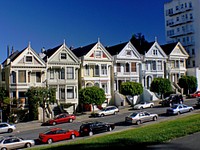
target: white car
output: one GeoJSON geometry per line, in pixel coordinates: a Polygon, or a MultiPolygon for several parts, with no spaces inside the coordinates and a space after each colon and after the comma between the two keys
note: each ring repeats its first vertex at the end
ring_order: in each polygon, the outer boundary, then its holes
{"type": "Polygon", "coordinates": [[[139,104],[136,104],[134,107],[134,109],[138,109],[151,108],[155,105],[154,104],[153,102],[143,102],[139,104]]]}
{"type": "Polygon", "coordinates": [[[93,115],[100,117],[101,117],[109,115],[114,115],[118,113],[119,111],[119,109],[115,106],[108,106],[106,107],[101,110],[100,110],[93,115]]]}
{"type": "Polygon", "coordinates": [[[2,122],[1,124],[0,122],[0,133],[4,133],[8,132],[9,133],[13,132],[16,128],[17,127],[13,124],[10,124],[6,122],[2,122]]]}
{"type": "Polygon", "coordinates": [[[31,147],[35,145],[35,141],[33,140],[26,140],[19,137],[13,136],[9,136],[11,137],[1,137],[0,140],[0,149],[3,150],[7,150],[25,148],[31,147]]]}

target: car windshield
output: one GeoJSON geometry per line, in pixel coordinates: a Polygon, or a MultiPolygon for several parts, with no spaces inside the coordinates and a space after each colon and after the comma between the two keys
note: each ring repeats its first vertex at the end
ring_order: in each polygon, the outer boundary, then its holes
{"type": "Polygon", "coordinates": [[[134,112],[130,114],[129,117],[134,117],[139,113],[136,112],[134,112]]]}
{"type": "Polygon", "coordinates": [[[0,138],[0,143],[1,143],[3,139],[4,141],[4,137],[2,135],[0,138]]]}
{"type": "Polygon", "coordinates": [[[170,108],[176,109],[178,106],[179,105],[174,105],[170,108]]]}

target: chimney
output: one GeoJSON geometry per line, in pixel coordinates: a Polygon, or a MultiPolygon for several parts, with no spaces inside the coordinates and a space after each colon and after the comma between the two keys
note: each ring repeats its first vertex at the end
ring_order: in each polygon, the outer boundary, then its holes
{"type": "Polygon", "coordinates": [[[7,59],[10,55],[10,52],[9,45],[7,45],[7,59]]]}

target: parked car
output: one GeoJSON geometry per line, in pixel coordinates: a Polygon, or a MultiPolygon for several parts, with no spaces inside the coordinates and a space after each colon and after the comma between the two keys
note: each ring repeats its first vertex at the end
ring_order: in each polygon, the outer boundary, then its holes
{"type": "Polygon", "coordinates": [[[197,91],[191,94],[190,95],[191,98],[195,98],[200,97],[200,91],[197,91]]]}
{"type": "Polygon", "coordinates": [[[125,117],[125,121],[126,123],[137,124],[137,125],[141,124],[145,122],[152,121],[156,121],[158,118],[158,114],[156,114],[152,113],[152,114],[146,111],[143,111],[139,112],[133,112],[127,116],[125,117]]]}
{"type": "Polygon", "coordinates": [[[167,109],[166,112],[167,114],[172,115],[176,115],[184,113],[193,111],[195,109],[191,106],[188,106],[184,104],[174,104],[172,107],[167,109]]]}
{"type": "Polygon", "coordinates": [[[8,137],[1,137],[0,140],[0,149],[3,150],[7,150],[25,148],[31,147],[35,145],[35,141],[33,140],[29,140],[25,139],[15,136],[12,136],[8,137]]]}
{"type": "Polygon", "coordinates": [[[115,106],[108,106],[98,111],[93,114],[95,116],[101,117],[109,115],[114,115],[118,113],[119,111],[119,109],[115,106]]]}
{"type": "Polygon", "coordinates": [[[53,128],[51,129],[50,129],[44,132],[45,133],[40,133],[39,136],[39,140],[43,143],[51,144],[51,143],[64,140],[70,139],[74,139],[79,136],[80,136],[79,131],[75,130],[67,130],[60,128],[53,128]]]}
{"type": "Polygon", "coordinates": [[[183,98],[182,94],[171,94],[170,96],[165,98],[165,99],[160,101],[159,103],[163,106],[172,106],[174,104],[182,104],[183,102],[183,98]]]}
{"type": "Polygon", "coordinates": [[[69,123],[73,122],[76,118],[76,116],[74,114],[62,113],[58,115],[54,117],[54,118],[49,120],[42,124],[43,125],[54,125],[62,123],[66,123],[69,122],[69,123]]]}
{"type": "Polygon", "coordinates": [[[134,108],[134,109],[138,109],[151,108],[155,105],[154,104],[153,102],[142,102],[140,103],[135,105],[134,108]]]}
{"type": "Polygon", "coordinates": [[[196,104],[197,107],[200,107],[200,98],[198,98],[196,104]]]}
{"type": "Polygon", "coordinates": [[[8,132],[9,133],[13,132],[16,128],[17,127],[13,124],[10,124],[6,122],[2,122],[1,124],[0,122],[0,133],[4,133],[8,132]]]}
{"type": "Polygon", "coordinates": [[[102,122],[98,121],[93,121],[95,122],[87,122],[83,123],[80,127],[80,130],[79,131],[81,136],[83,136],[87,135],[92,136],[93,134],[97,134],[98,133],[111,131],[115,128],[115,124],[113,123],[102,122]]]}

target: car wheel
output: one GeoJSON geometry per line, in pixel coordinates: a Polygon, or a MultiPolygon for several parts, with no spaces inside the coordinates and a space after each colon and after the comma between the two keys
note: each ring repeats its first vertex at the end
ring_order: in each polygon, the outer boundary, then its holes
{"type": "Polygon", "coordinates": [[[150,108],[153,108],[153,105],[150,105],[150,108]]]}
{"type": "Polygon", "coordinates": [[[13,132],[13,129],[8,129],[9,134],[10,133],[13,132]]]}
{"type": "Polygon", "coordinates": [[[93,132],[91,130],[89,133],[89,136],[92,136],[93,134],[93,132]]]}
{"type": "Polygon", "coordinates": [[[108,127],[108,131],[112,131],[112,128],[110,127],[108,127]]]}
{"type": "Polygon", "coordinates": [[[137,120],[136,123],[137,125],[141,124],[141,120],[137,120]]]}
{"type": "Polygon", "coordinates": [[[56,124],[56,122],[53,122],[54,127],[56,124]]]}
{"type": "Polygon", "coordinates": [[[8,150],[6,149],[8,148],[5,147],[1,148],[1,150],[8,150]]]}
{"type": "Polygon", "coordinates": [[[157,119],[157,117],[155,115],[153,118],[153,121],[156,121],[157,119]]]}
{"type": "Polygon", "coordinates": [[[189,112],[193,111],[191,110],[193,109],[189,109],[189,112]]]}
{"type": "Polygon", "coordinates": [[[75,139],[76,137],[73,133],[71,136],[71,139],[75,139]]]}
{"type": "Polygon", "coordinates": [[[53,142],[53,140],[52,139],[48,139],[47,142],[48,144],[52,144],[53,142]]]}
{"type": "Polygon", "coordinates": [[[180,115],[181,114],[179,110],[177,113],[177,115],[180,115]]]}
{"type": "Polygon", "coordinates": [[[102,117],[104,117],[104,114],[99,115],[102,117]]]}
{"type": "Polygon", "coordinates": [[[26,143],[25,147],[28,148],[32,146],[31,143],[26,143]]]}
{"type": "Polygon", "coordinates": [[[69,121],[71,124],[73,121],[73,119],[70,118],[69,121]]]}
{"type": "Polygon", "coordinates": [[[143,107],[140,107],[140,109],[143,109],[143,107]]]}

